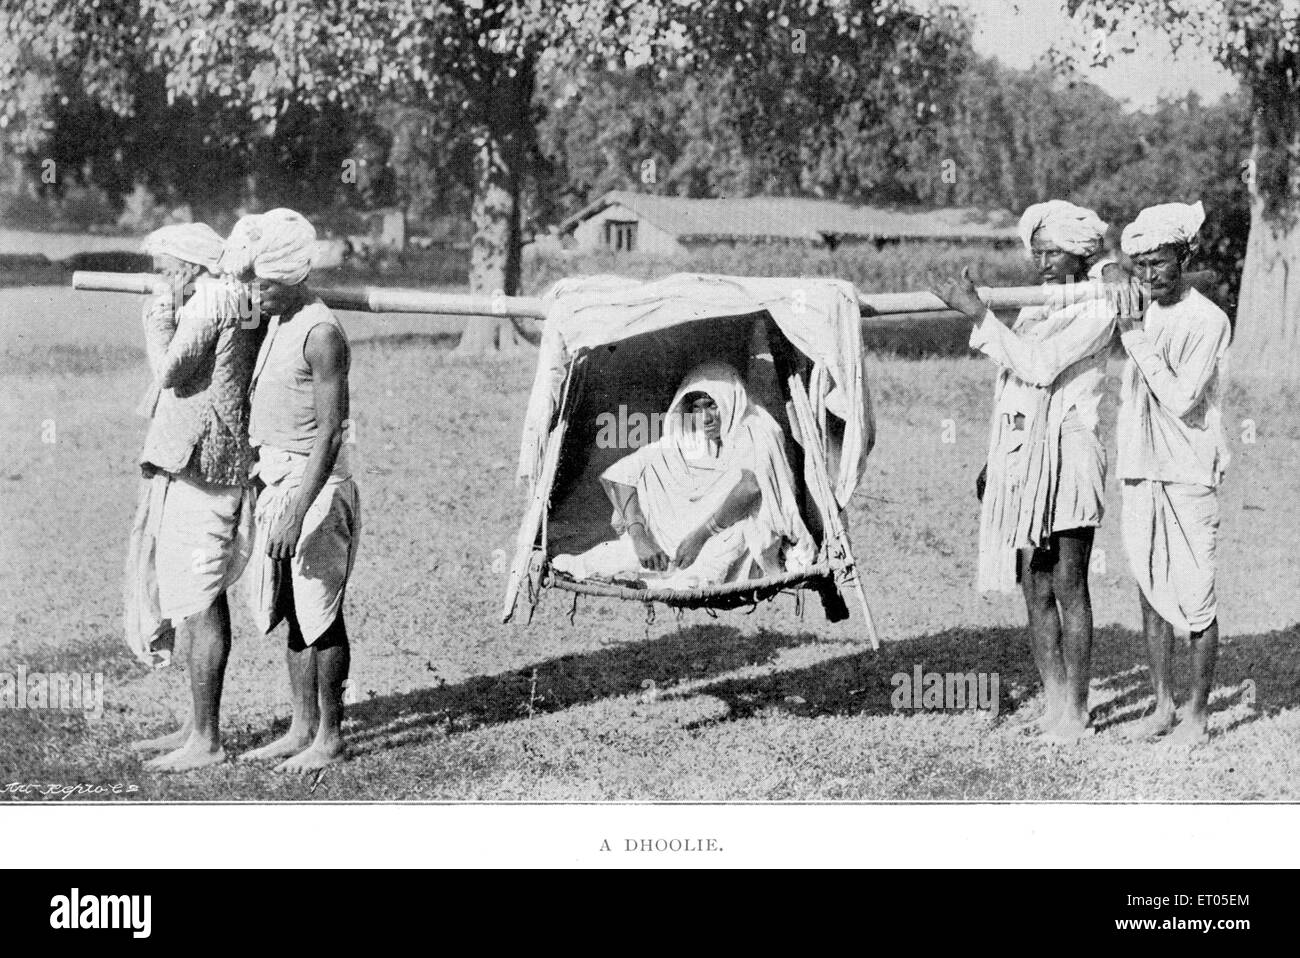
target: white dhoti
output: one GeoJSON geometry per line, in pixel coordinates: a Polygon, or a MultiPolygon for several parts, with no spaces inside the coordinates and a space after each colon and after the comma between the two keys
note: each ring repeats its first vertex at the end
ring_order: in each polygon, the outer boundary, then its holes
{"type": "Polygon", "coordinates": [[[136,514],[128,545],[124,591],[125,605],[125,638],[133,653],[148,666],[166,665],[171,644],[167,639],[175,624],[210,607],[240,576],[251,552],[253,532],[253,495],[243,487],[209,483],[199,479],[160,473],[140,483],[136,514]]]}
{"type": "Polygon", "coordinates": [[[1215,553],[1219,520],[1219,508],[1216,490],[1207,486],[1146,480],[1123,481],[1122,530],[1125,549],[1138,584],[1151,607],[1177,630],[1193,633],[1205,630],[1217,616],[1215,589],[1215,553]]]}
{"type": "Polygon", "coordinates": [[[286,561],[273,561],[266,553],[267,543],[286,510],[290,509],[301,484],[308,456],[261,447],[257,470],[265,485],[256,502],[256,539],[249,567],[248,590],[255,623],[264,632],[270,632],[285,616],[280,602],[281,588],[291,588],[295,613],[305,643],[310,645],[332,625],[341,610],[348,578],[354,565],[360,530],[360,511],[358,490],[343,464],[339,463],[307,511],[293,557],[286,561]],[[290,572],[289,581],[283,581],[286,566],[290,572]]]}

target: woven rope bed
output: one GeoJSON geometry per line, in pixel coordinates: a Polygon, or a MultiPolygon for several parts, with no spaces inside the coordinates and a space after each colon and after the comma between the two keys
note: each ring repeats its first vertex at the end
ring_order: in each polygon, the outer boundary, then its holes
{"type": "Polygon", "coordinates": [[[673,607],[707,607],[717,609],[730,609],[754,605],[791,589],[806,585],[809,581],[833,575],[835,570],[829,563],[820,563],[802,572],[794,572],[724,584],[714,584],[701,589],[660,589],[638,588],[611,583],[590,581],[577,581],[548,568],[543,580],[543,585],[579,594],[647,603],[658,603],[673,607]]]}

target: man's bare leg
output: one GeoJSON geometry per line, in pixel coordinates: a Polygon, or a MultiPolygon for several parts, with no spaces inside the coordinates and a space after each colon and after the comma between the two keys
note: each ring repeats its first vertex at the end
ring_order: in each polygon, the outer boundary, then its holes
{"type": "Polygon", "coordinates": [[[1055,535],[1057,560],[1053,569],[1053,588],[1059,608],[1061,627],[1061,653],[1065,678],[1060,712],[1054,725],[1044,730],[1044,737],[1052,741],[1064,743],[1072,742],[1091,734],[1088,700],[1093,623],[1088,578],[1093,532],[1092,528],[1083,528],[1055,535]]]}
{"type": "MultiPolygon", "coordinates": [[[[193,728],[193,713],[191,707],[186,712],[182,725],[178,730],[164,735],[131,743],[127,747],[129,751],[138,753],[169,752],[178,748],[188,740],[193,728]]],[[[175,628],[168,623],[167,627],[172,633],[172,644],[175,645],[175,628]]],[[[193,648],[191,643],[184,651],[187,657],[192,654],[193,648]]]]}
{"type": "Polygon", "coordinates": [[[341,727],[344,708],[343,695],[350,664],[350,647],[341,611],[334,622],[309,650],[313,654],[319,701],[319,723],[316,735],[310,746],[276,767],[276,771],[301,772],[319,769],[345,758],[341,727]]]}
{"type": "Polygon", "coordinates": [[[172,751],[146,762],[144,767],[151,770],[176,772],[196,769],[224,762],[226,757],[220,738],[219,719],[220,702],[231,644],[231,628],[226,594],[222,593],[206,610],[188,618],[181,626],[188,632],[190,641],[188,664],[192,709],[183,731],[189,730],[183,743],[172,751]]]}
{"type": "Polygon", "coordinates": [[[1065,668],[1060,646],[1061,624],[1054,590],[1052,569],[1044,566],[1043,558],[1028,550],[1021,550],[1018,559],[1020,563],[1022,588],[1028,614],[1028,628],[1033,658],[1043,684],[1045,703],[1044,715],[1034,725],[1041,731],[1056,725],[1063,707],[1065,695],[1065,668]]]}
{"type": "Polygon", "coordinates": [[[1172,664],[1174,636],[1172,627],[1152,607],[1139,587],[1139,597],[1143,618],[1143,626],[1148,655],[1149,669],[1156,697],[1156,711],[1139,723],[1129,735],[1134,740],[1147,741],[1160,737],[1172,729],[1176,720],[1176,710],[1172,687],[1172,664]]]}
{"type": "Polygon", "coordinates": [[[240,761],[282,760],[305,750],[311,745],[319,719],[315,654],[311,648],[294,649],[292,641],[286,652],[286,659],[293,701],[293,712],[290,726],[284,735],[268,744],[240,755],[240,761]]]}
{"type": "Polygon", "coordinates": [[[1178,725],[1168,738],[1169,744],[1177,746],[1193,746],[1203,744],[1208,740],[1208,702],[1215,670],[1219,632],[1217,618],[1204,631],[1193,633],[1190,637],[1192,664],[1192,681],[1191,696],[1178,725]]]}
{"type": "Polygon", "coordinates": [[[312,743],[319,721],[315,654],[304,642],[296,614],[290,582],[291,573],[287,561],[281,577],[284,584],[281,599],[289,631],[286,655],[286,663],[290,681],[293,711],[290,727],[284,735],[268,744],[240,755],[240,761],[255,761],[282,760],[308,748],[312,743]]]}

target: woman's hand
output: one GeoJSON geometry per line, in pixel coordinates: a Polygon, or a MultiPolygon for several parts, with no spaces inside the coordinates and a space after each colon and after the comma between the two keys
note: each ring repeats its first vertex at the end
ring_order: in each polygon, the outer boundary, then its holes
{"type": "Polygon", "coordinates": [[[711,535],[706,526],[702,526],[687,535],[680,544],[673,561],[678,569],[687,569],[696,561],[704,545],[711,535]]]}
{"type": "Polygon", "coordinates": [[[976,285],[970,276],[968,267],[963,267],[960,279],[947,279],[936,282],[931,278],[930,291],[950,307],[964,314],[974,322],[980,322],[988,310],[987,306],[979,297],[976,285]]]}
{"type": "Polygon", "coordinates": [[[667,555],[658,545],[650,534],[640,523],[636,523],[628,529],[639,563],[644,568],[655,571],[664,571],[668,568],[669,560],[667,555]]]}

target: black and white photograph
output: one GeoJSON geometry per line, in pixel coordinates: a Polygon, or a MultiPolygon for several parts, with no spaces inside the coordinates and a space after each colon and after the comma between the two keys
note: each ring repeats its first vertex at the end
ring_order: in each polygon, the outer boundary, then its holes
{"type": "MultiPolygon", "coordinates": [[[[1281,0],[0,0],[0,799],[21,805],[320,806],[366,821],[370,806],[661,810],[661,806],[875,808],[1208,804],[1287,805],[1300,799],[1300,424],[1300,1],[1281,0]]],[[[726,857],[717,833],[647,829],[648,851],[726,857]]]]}

